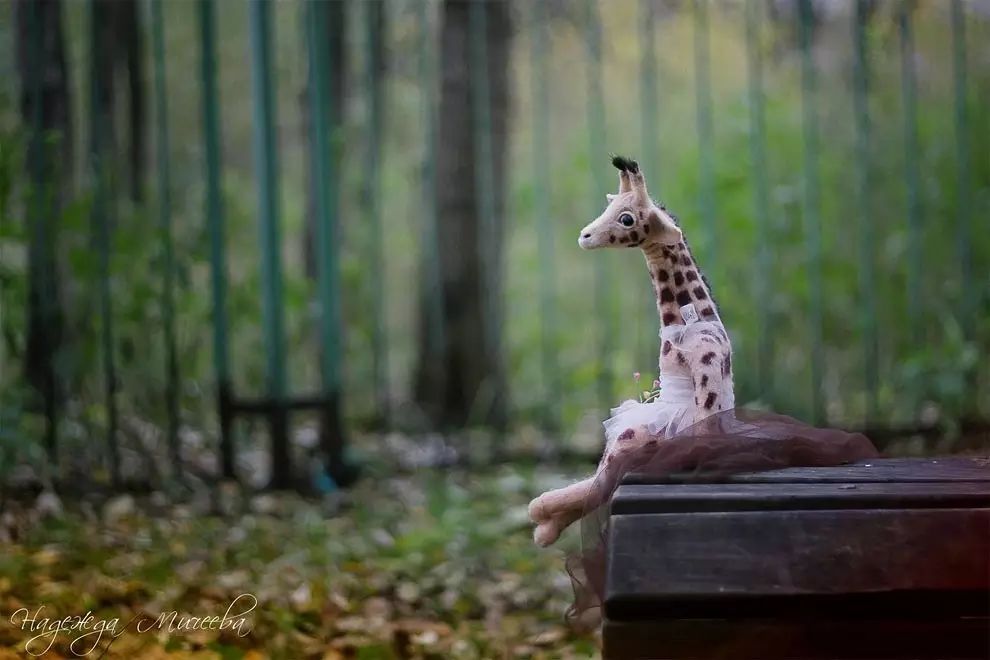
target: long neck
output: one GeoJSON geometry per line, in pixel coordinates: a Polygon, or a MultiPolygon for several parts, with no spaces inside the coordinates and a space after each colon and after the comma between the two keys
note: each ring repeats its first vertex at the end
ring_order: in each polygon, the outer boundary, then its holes
{"type": "Polygon", "coordinates": [[[663,326],[685,324],[679,308],[693,302],[700,319],[704,321],[711,321],[719,319],[717,308],[706,279],[698,268],[686,243],[682,241],[673,247],[652,243],[643,246],[643,250],[657,298],[657,309],[663,326]]]}

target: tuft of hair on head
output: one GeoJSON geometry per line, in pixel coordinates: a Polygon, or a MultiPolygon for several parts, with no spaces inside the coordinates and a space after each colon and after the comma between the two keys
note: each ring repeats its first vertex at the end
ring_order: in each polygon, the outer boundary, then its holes
{"type": "Polygon", "coordinates": [[[634,160],[619,155],[611,154],[611,161],[614,167],[621,171],[629,172],[636,175],[639,171],[638,163],[634,160]]]}

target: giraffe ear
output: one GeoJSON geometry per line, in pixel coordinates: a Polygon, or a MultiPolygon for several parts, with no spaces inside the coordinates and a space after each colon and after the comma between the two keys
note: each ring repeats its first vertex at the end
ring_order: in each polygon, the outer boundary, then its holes
{"type": "Polygon", "coordinates": [[[682,232],[669,214],[653,205],[648,214],[648,221],[650,224],[651,232],[655,232],[656,240],[661,243],[667,245],[675,245],[682,240],[682,232]]]}

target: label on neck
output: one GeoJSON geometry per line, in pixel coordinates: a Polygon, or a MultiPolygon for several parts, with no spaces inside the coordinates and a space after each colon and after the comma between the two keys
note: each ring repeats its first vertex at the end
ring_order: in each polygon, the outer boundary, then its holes
{"type": "Polygon", "coordinates": [[[699,321],[699,317],[693,303],[688,303],[680,308],[680,313],[686,325],[689,325],[699,321]]]}

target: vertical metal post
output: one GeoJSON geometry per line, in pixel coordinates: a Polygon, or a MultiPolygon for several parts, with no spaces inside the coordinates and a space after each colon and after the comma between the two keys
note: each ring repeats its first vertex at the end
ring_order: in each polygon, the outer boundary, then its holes
{"type": "MultiPolygon", "coordinates": [[[[953,45],[953,67],[956,155],[956,216],[957,252],[960,271],[960,291],[967,292],[972,280],[972,249],[971,208],[970,149],[969,116],[967,102],[967,51],[965,18],[963,12],[962,0],[952,0],[951,16],[953,45]]],[[[965,293],[961,296],[960,309],[964,334],[968,339],[973,337],[974,303],[979,297],[965,293]]]]}
{"type": "Polygon", "coordinates": [[[699,154],[699,207],[705,230],[705,261],[710,264],[708,268],[709,272],[718,273],[717,229],[715,215],[715,189],[712,156],[713,140],[712,100],[711,95],[708,0],[696,0],[693,6],[694,28],[695,88],[696,94],[696,110],[699,154]]]}
{"type": "Polygon", "coordinates": [[[760,24],[762,20],[761,8],[762,2],[751,1],[746,3],[746,26],[748,89],[750,135],[749,146],[752,164],[754,213],[756,218],[757,233],[756,278],[757,300],[765,304],[757,317],[757,379],[760,399],[773,400],[773,349],[771,335],[773,320],[772,309],[766,303],[770,297],[771,258],[770,251],[770,216],[769,187],[767,175],[765,122],[765,104],[760,24]]]}
{"type": "Polygon", "coordinates": [[[319,299],[321,304],[321,364],[323,391],[325,406],[323,420],[323,448],[331,475],[338,477],[343,476],[343,425],[340,410],[341,387],[340,360],[342,349],[340,333],[339,282],[339,260],[337,246],[337,208],[334,161],[330,149],[330,94],[331,90],[328,41],[324,35],[327,23],[326,4],[323,0],[308,0],[306,7],[308,11],[307,27],[309,66],[310,115],[312,124],[311,151],[312,180],[314,185],[319,299]]]}
{"type": "Polygon", "coordinates": [[[285,344],[282,298],[282,279],[277,146],[275,133],[276,107],[273,92],[275,84],[272,68],[273,51],[272,4],[266,0],[250,0],[249,5],[254,122],[254,152],[258,194],[259,226],[261,250],[263,331],[266,359],[266,392],[274,405],[271,417],[273,488],[288,488],[291,484],[291,455],[288,448],[287,411],[285,405],[287,383],[284,348],[285,344]]]}
{"type": "Polygon", "coordinates": [[[117,431],[117,410],[115,397],[117,381],[115,364],[110,283],[110,232],[113,203],[108,192],[110,163],[106,132],[109,108],[105,108],[101,96],[101,69],[97,50],[100,46],[100,20],[98,4],[93,0],[89,2],[90,69],[90,139],[89,150],[93,198],[91,216],[94,244],[98,256],[99,298],[99,310],[104,378],[108,452],[112,484],[117,488],[120,484],[120,467],[117,431]]]}
{"type": "MultiPolygon", "coordinates": [[[[655,196],[660,193],[660,181],[658,145],[658,108],[657,85],[658,71],[655,44],[655,13],[653,0],[640,0],[640,46],[641,52],[640,75],[641,127],[643,164],[655,196]]],[[[642,309],[643,321],[637,323],[637,355],[643,359],[645,364],[654,363],[653,373],[658,373],[657,352],[659,341],[657,337],[659,326],[651,283],[645,279],[641,280],[644,292],[642,309]]]]}
{"type": "Polygon", "coordinates": [[[817,78],[812,50],[813,10],[809,0],[799,0],[799,28],[802,70],[802,101],[803,115],[802,124],[804,149],[803,204],[802,214],[804,218],[809,277],[809,325],[811,349],[812,416],[814,423],[822,423],[824,419],[824,409],[822,392],[823,368],[823,283],[819,183],[818,155],[817,78]]]}
{"type": "MultiPolygon", "coordinates": [[[[485,321],[484,351],[488,352],[490,363],[497,363],[501,354],[501,292],[500,272],[498,261],[493,160],[492,127],[490,89],[489,83],[486,4],[485,0],[471,0],[469,7],[472,123],[475,161],[474,168],[480,226],[478,250],[481,258],[485,321]]],[[[500,374],[493,374],[493,403],[498,395],[500,374]]],[[[494,420],[500,425],[502,420],[494,420]]]]}
{"type": "MultiPolygon", "coordinates": [[[[599,203],[602,194],[609,189],[604,170],[607,151],[605,147],[605,113],[601,80],[602,66],[601,26],[596,0],[587,0],[586,4],[588,109],[589,159],[592,172],[592,208],[599,203]]],[[[613,394],[613,368],[612,361],[615,315],[613,311],[610,268],[606,259],[595,259],[595,291],[594,295],[596,314],[601,321],[599,327],[599,344],[598,348],[599,368],[597,387],[599,404],[606,410],[611,406],[613,394]]]]}
{"type": "Polygon", "coordinates": [[[385,0],[369,0],[364,3],[366,44],[365,73],[365,84],[369,99],[369,113],[367,131],[367,149],[365,183],[365,205],[367,214],[368,258],[371,269],[372,349],[376,415],[378,423],[387,427],[390,419],[389,404],[389,374],[384,275],[383,242],[380,175],[382,146],[381,137],[384,130],[383,112],[384,108],[383,89],[384,61],[383,32],[385,16],[385,0]]]}
{"type": "Polygon", "coordinates": [[[553,224],[549,205],[550,185],[549,140],[549,80],[547,56],[549,38],[545,3],[535,1],[532,6],[531,56],[532,64],[531,88],[533,100],[533,143],[534,209],[540,259],[541,354],[544,390],[542,408],[544,429],[554,433],[560,429],[558,397],[562,395],[556,342],[557,328],[556,295],[553,224]]]}
{"type": "Polygon", "coordinates": [[[911,339],[916,343],[922,339],[923,311],[921,305],[922,298],[920,269],[922,261],[921,245],[922,215],[922,193],[918,166],[919,150],[917,122],[917,89],[913,30],[910,3],[902,3],[899,8],[898,23],[902,79],[902,99],[904,110],[903,127],[904,133],[905,167],[904,175],[907,197],[908,231],[907,288],[907,304],[911,339]]]}
{"type": "Polygon", "coordinates": [[[423,210],[422,252],[426,255],[424,260],[427,270],[424,284],[429,316],[427,327],[431,355],[440,356],[446,352],[447,341],[444,320],[444,293],[440,263],[440,240],[437,214],[436,177],[437,117],[435,101],[437,92],[436,63],[430,26],[430,12],[432,4],[425,0],[420,3],[419,26],[419,75],[421,82],[421,109],[424,132],[424,146],[422,178],[423,210]]]}
{"type": "Polygon", "coordinates": [[[855,199],[858,216],[860,252],[859,257],[859,287],[863,302],[862,307],[863,360],[866,396],[866,416],[868,422],[876,420],[879,406],[878,401],[879,385],[876,280],[875,230],[871,196],[873,169],[871,153],[872,126],[869,107],[870,74],[866,25],[869,15],[867,0],[856,0],[856,10],[852,15],[854,58],[853,108],[855,117],[855,155],[856,176],[855,199]]]}
{"type": "Polygon", "coordinates": [[[55,280],[56,276],[54,225],[55,200],[56,194],[48,177],[53,176],[55,171],[44,131],[44,95],[42,90],[44,51],[44,39],[40,3],[31,2],[20,9],[28,11],[28,25],[31,56],[27,63],[29,67],[31,124],[28,154],[28,167],[31,180],[29,203],[29,296],[38,295],[37,309],[41,317],[35,340],[41,353],[42,384],[40,393],[46,417],[45,446],[52,469],[57,469],[57,377],[54,363],[56,346],[55,328],[56,322],[55,280]]]}
{"type": "Polygon", "coordinates": [[[167,439],[171,455],[174,478],[181,478],[181,465],[178,440],[179,412],[178,398],[179,376],[176,349],[174,313],[174,262],[171,214],[168,116],[165,71],[164,25],[161,0],[151,0],[151,19],[154,65],[154,83],[156,102],[158,191],[160,241],[162,252],[163,281],[161,305],[165,346],[166,376],[165,392],[167,417],[167,439]]]}
{"type": "Polygon", "coordinates": [[[220,135],[218,105],[216,61],[214,0],[198,0],[200,55],[200,71],[202,90],[202,112],[206,184],[205,210],[207,218],[210,247],[211,293],[213,312],[213,357],[221,432],[220,452],[222,475],[227,479],[235,478],[235,468],[231,406],[232,390],[230,376],[227,338],[225,229],[222,191],[221,186],[220,135]]]}

